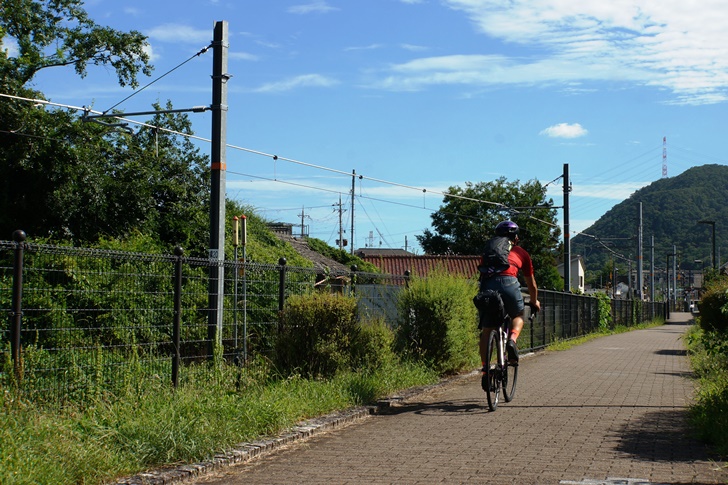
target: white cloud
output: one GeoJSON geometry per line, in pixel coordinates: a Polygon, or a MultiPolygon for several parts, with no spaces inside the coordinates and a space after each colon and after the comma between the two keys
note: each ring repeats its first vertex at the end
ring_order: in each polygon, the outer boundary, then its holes
{"type": "Polygon", "coordinates": [[[424,51],[428,50],[428,48],[424,46],[409,44],[405,43],[400,45],[401,48],[406,50],[415,52],[420,51],[424,51]]]}
{"type": "Polygon", "coordinates": [[[575,183],[572,187],[571,195],[574,197],[579,197],[601,199],[622,201],[627,199],[638,190],[648,185],[653,182],[631,182],[604,184],[581,184],[575,183]]]}
{"type": "Polygon", "coordinates": [[[148,55],[151,62],[154,62],[158,60],[159,56],[155,54],[151,44],[147,43],[143,46],[143,51],[148,55]]]}
{"type": "Polygon", "coordinates": [[[317,74],[307,74],[298,76],[274,83],[268,83],[256,89],[255,91],[264,93],[289,91],[297,88],[306,87],[330,87],[339,84],[337,80],[317,74]]]}
{"type": "Polygon", "coordinates": [[[539,134],[554,138],[576,138],[587,135],[589,131],[584,128],[578,123],[571,124],[565,123],[560,123],[549,127],[541,131],[539,134]]]}
{"type": "MultiPolygon", "coordinates": [[[[474,86],[505,85],[561,84],[572,90],[575,83],[590,80],[598,80],[611,78],[616,66],[605,63],[598,65],[585,65],[580,62],[565,59],[549,58],[527,62],[520,59],[516,60],[500,54],[476,55],[454,55],[414,59],[406,63],[391,66],[389,76],[379,81],[375,86],[386,89],[411,91],[423,89],[431,85],[457,84],[474,86]]],[[[641,72],[629,71],[630,76],[634,78],[646,78],[641,72]]]]}
{"type": "Polygon", "coordinates": [[[19,48],[17,43],[15,39],[10,37],[6,36],[0,40],[0,50],[4,50],[8,57],[16,58],[19,54],[19,48]]]}
{"type": "Polygon", "coordinates": [[[723,0],[702,0],[697,5],[678,0],[613,0],[609,2],[579,2],[560,0],[444,0],[451,8],[465,12],[481,33],[509,44],[521,45],[540,53],[539,57],[522,58],[476,55],[421,59],[393,67],[393,74],[378,85],[385,89],[419,90],[434,84],[465,84],[472,85],[505,84],[561,83],[573,86],[583,82],[598,81],[617,81],[666,89],[674,93],[674,104],[708,104],[728,100],[728,7],[723,0]],[[462,61],[459,66],[442,64],[446,59],[462,61]]]}
{"type": "Polygon", "coordinates": [[[208,44],[211,42],[213,33],[211,29],[196,29],[187,25],[168,23],[153,28],[146,34],[152,39],[163,42],[176,43],[203,44],[208,44]]]}
{"type": "Polygon", "coordinates": [[[365,46],[357,46],[345,48],[344,51],[348,51],[367,50],[376,50],[382,48],[383,46],[382,44],[378,44],[374,43],[376,44],[372,44],[365,46]]]}
{"type": "Polygon", "coordinates": [[[338,8],[328,5],[325,0],[316,0],[310,3],[298,5],[288,8],[289,13],[299,14],[320,13],[330,13],[328,12],[339,10],[338,8]]]}
{"type": "Polygon", "coordinates": [[[244,52],[230,52],[228,55],[230,59],[248,61],[256,61],[258,60],[258,56],[244,52]]]}

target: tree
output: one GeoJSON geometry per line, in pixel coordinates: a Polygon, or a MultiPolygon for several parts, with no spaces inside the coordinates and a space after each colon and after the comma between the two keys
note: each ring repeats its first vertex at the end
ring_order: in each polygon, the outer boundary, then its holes
{"type": "Polygon", "coordinates": [[[0,49],[0,86],[4,92],[14,93],[31,81],[40,70],[52,67],[73,66],[77,74],[82,77],[86,76],[88,65],[110,66],[116,71],[119,85],[134,87],[138,85],[137,77],[140,72],[146,75],[151,73],[152,67],[149,63],[149,55],[145,52],[146,38],[139,31],[123,32],[97,25],[82,8],[83,0],[3,0],[0,10],[0,39],[12,38],[17,42],[18,52],[17,57],[9,57],[4,49],[0,49]]]}
{"type": "MultiPolygon", "coordinates": [[[[0,103],[0,144],[4,148],[0,153],[0,238],[7,238],[16,229],[23,229],[31,236],[93,244],[101,239],[125,237],[136,234],[148,234],[165,246],[180,244],[192,255],[204,255],[207,245],[209,174],[207,160],[188,138],[171,134],[163,129],[192,135],[191,124],[185,114],[157,114],[148,124],[158,128],[143,127],[134,135],[82,120],[76,112],[58,109],[38,109],[28,102],[10,99],[0,103]]],[[[149,75],[152,68],[145,50],[146,38],[138,32],[121,32],[95,24],[82,8],[81,0],[4,0],[0,9],[0,38],[17,42],[17,55],[9,56],[5,50],[0,50],[0,85],[3,92],[29,98],[43,98],[42,94],[26,87],[40,70],[52,67],[72,66],[80,77],[85,77],[89,65],[109,66],[115,70],[120,85],[137,86],[139,74],[149,75]]],[[[161,110],[162,106],[155,104],[153,109],[161,110]]]]}
{"type": "MultiPolygon", "coordinates": [[[[109,163],[104,191],[107,196],[106,216],[117,225],[123,221],[122,227],[116,230],[116,235],[123,235],[124,231],[137,230],[147,234],[153,234],[162,242],[169,245],[182,245],[189,254],[204,256],[209,243],[209,208],[210,174],[208,157],[185,136],[175,135],[169,131],[192,135],[191,123],[187,114],[161,113],[146,123],[156,128],[143,127],[134,137],[123,132],[114,134],[114,150],[106,156],[109,163]]],[[[169,101],[164,107],[156,103],[152,106],[156,110],[170,110],[174,107],[169,101]]]]}
{"type": "MultiPolygon", "coordinates": [[[[92,232],[111,234],[103,213],[107,205],[104,180],[110,175],[104,155],[114,151],[113,139],[102,126],[82,123],[72,111],[38,109],[28,102],[9,99],[0,103],[0,145],[3,149],[0,153],[0,237],[9,237],[13,230],[21,228],[33,235],[88,240],[93,239],[92,232]]],[[[126,33],[99,26],[87,17],[80,0],[4,0],[0,6],[0,39],[4,47],[10,39],[17,44],[17,55],[0,48],[0,91],[6,94],[42,99],[43,95],[27,86],[41,69],[71,65],[81,77],[86,75],[88,65],[110,66],[116,71],[120,85],[137,86],[139,73],[148,75],[152,68],[145,50],[146,38],[136,31],[126,33]]]]}
{"type": "Polygon", "coordinates": [[[546,200],[546,190],[537,180],[522,184],[518,181],[510,182],[502,177],[492,182],[465,183],[465,189],[457,186],[450,187],[439,210],[431,215],[433,231],[427,229],[417,239],[426,254],[481,254],[483,242],[493,236],[493,229],[501,220],[510,219],[517,223],[521,230],[522,246],[531,254],[536,270],[536,278],[539,285],[545,288],[559,288],[560,278],[556,269],[555,257],[558,253],[560,230],[556,224],[556,211],[550,207],[552,200],[546,200]]]}

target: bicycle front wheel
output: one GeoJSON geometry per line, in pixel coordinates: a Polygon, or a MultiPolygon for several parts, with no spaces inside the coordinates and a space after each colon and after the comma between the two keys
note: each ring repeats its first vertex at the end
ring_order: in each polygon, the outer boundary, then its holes
{"type": "Polygon", "coordinates": [[[495,411],[498,405],[501,383],[501,370],[498,361],[498,353],[499,333],[497,329],[493,329],[488,340],[487,349],[487,360],[485,363],[485,371],[482,377],[482,386],[487,396],[488,407],[491,411],[495,411]]]}
{"type": "Polygon", "coordinates": [[[513,398],[515,394],[516,390],[516,386],[518,374],[518,364],[514,365],[506,362],[506,366],[504,375],[503,388],[504,398],[506,402],[510,402],[513,398]]]}

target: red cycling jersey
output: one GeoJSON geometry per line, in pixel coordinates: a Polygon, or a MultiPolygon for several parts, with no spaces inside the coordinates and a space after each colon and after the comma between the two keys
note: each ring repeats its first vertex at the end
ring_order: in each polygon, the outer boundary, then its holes
{"type": "Polygon", "coordinates": [[[529,254],[524,249],[519,246],[513,246],[509,254],[508,259],[510,266],[508,269],[499,274],[503,276],[512,276],[517,277],[519,270],[522,271],[524,276],[529,277],[534,274],[533,264],[529,254]]]}

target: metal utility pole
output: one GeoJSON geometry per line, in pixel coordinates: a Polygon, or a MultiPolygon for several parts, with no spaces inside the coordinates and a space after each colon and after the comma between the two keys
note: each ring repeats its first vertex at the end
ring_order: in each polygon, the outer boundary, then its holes
{"type": "Polygon", "coordinates": [[[639,203],[639,213],[638,236],[638,251],[637,262],[638,266],[637,271],[637,277],[638,295],[641,300],[645,299],[643,293],[644,289],[643,260],[643,220],[642,202],[639,203]]]}
{"type": "Polygon", "coordinates": [[[305,218],[305,206],[302,206],[302,211],[300,215],[301,217],[301,237],[303,240],[304,236],[305,218]]]}
{"type": "Polygon", "coordinates": [[[712,230],[711,235],[712,233],[712,244],[711,261],[711,265],[714,270],[717,270],[716,249],[715,228],[715,224],[716,224],[714,220],[702,220],[697,222],[700,224],[706,224],[711,226],[712,230]]]}
{"type": "Polygon", "coordinates": [[[650,274],[651,272],[650,279],[650,301],[653,302],[655,301],[655,255],[654,234],[651,237],[651,265],[650,274]]]}
{"type": "Polygon", "coordinates": [[[676,260],[677,254],[675,245],[673,245],[673,308],[677,307],[676,306],[677,296],[677,267],[676,260]]]}
{"type": "Polygon", "coordinates": [[[338,244],[339,250],[343,250],[343,227],[342,223],[343,209],[341,199],[341,195],[339,195],[338,209],[339,213],[339,235],[338,244]]]}
{"type": "Polygon", "coordinates": [[[227,71],[228,65],[228,25],[226,21],[217,21],[214,26],[212,87],[211,176],[210,233],[209,259],[217,261],[210,265],[208,292],[209,297],[208,334],[208,357],[213,358],[215,347],[221,340],[222,333],[224,277],[225,219],[226,170],[227,93],[227,82],[230,77],[227,71]]]}
{"type": "Polygon", "coordinates": [[[571,187],[569,177],[569,166],[566,162],[563,167],[563,186],[564,208],[564,292],[570,292],[571,274],[570,261],[571,263],[570,238],[569,211],[569,192],[571,191],[571,187]]]}

